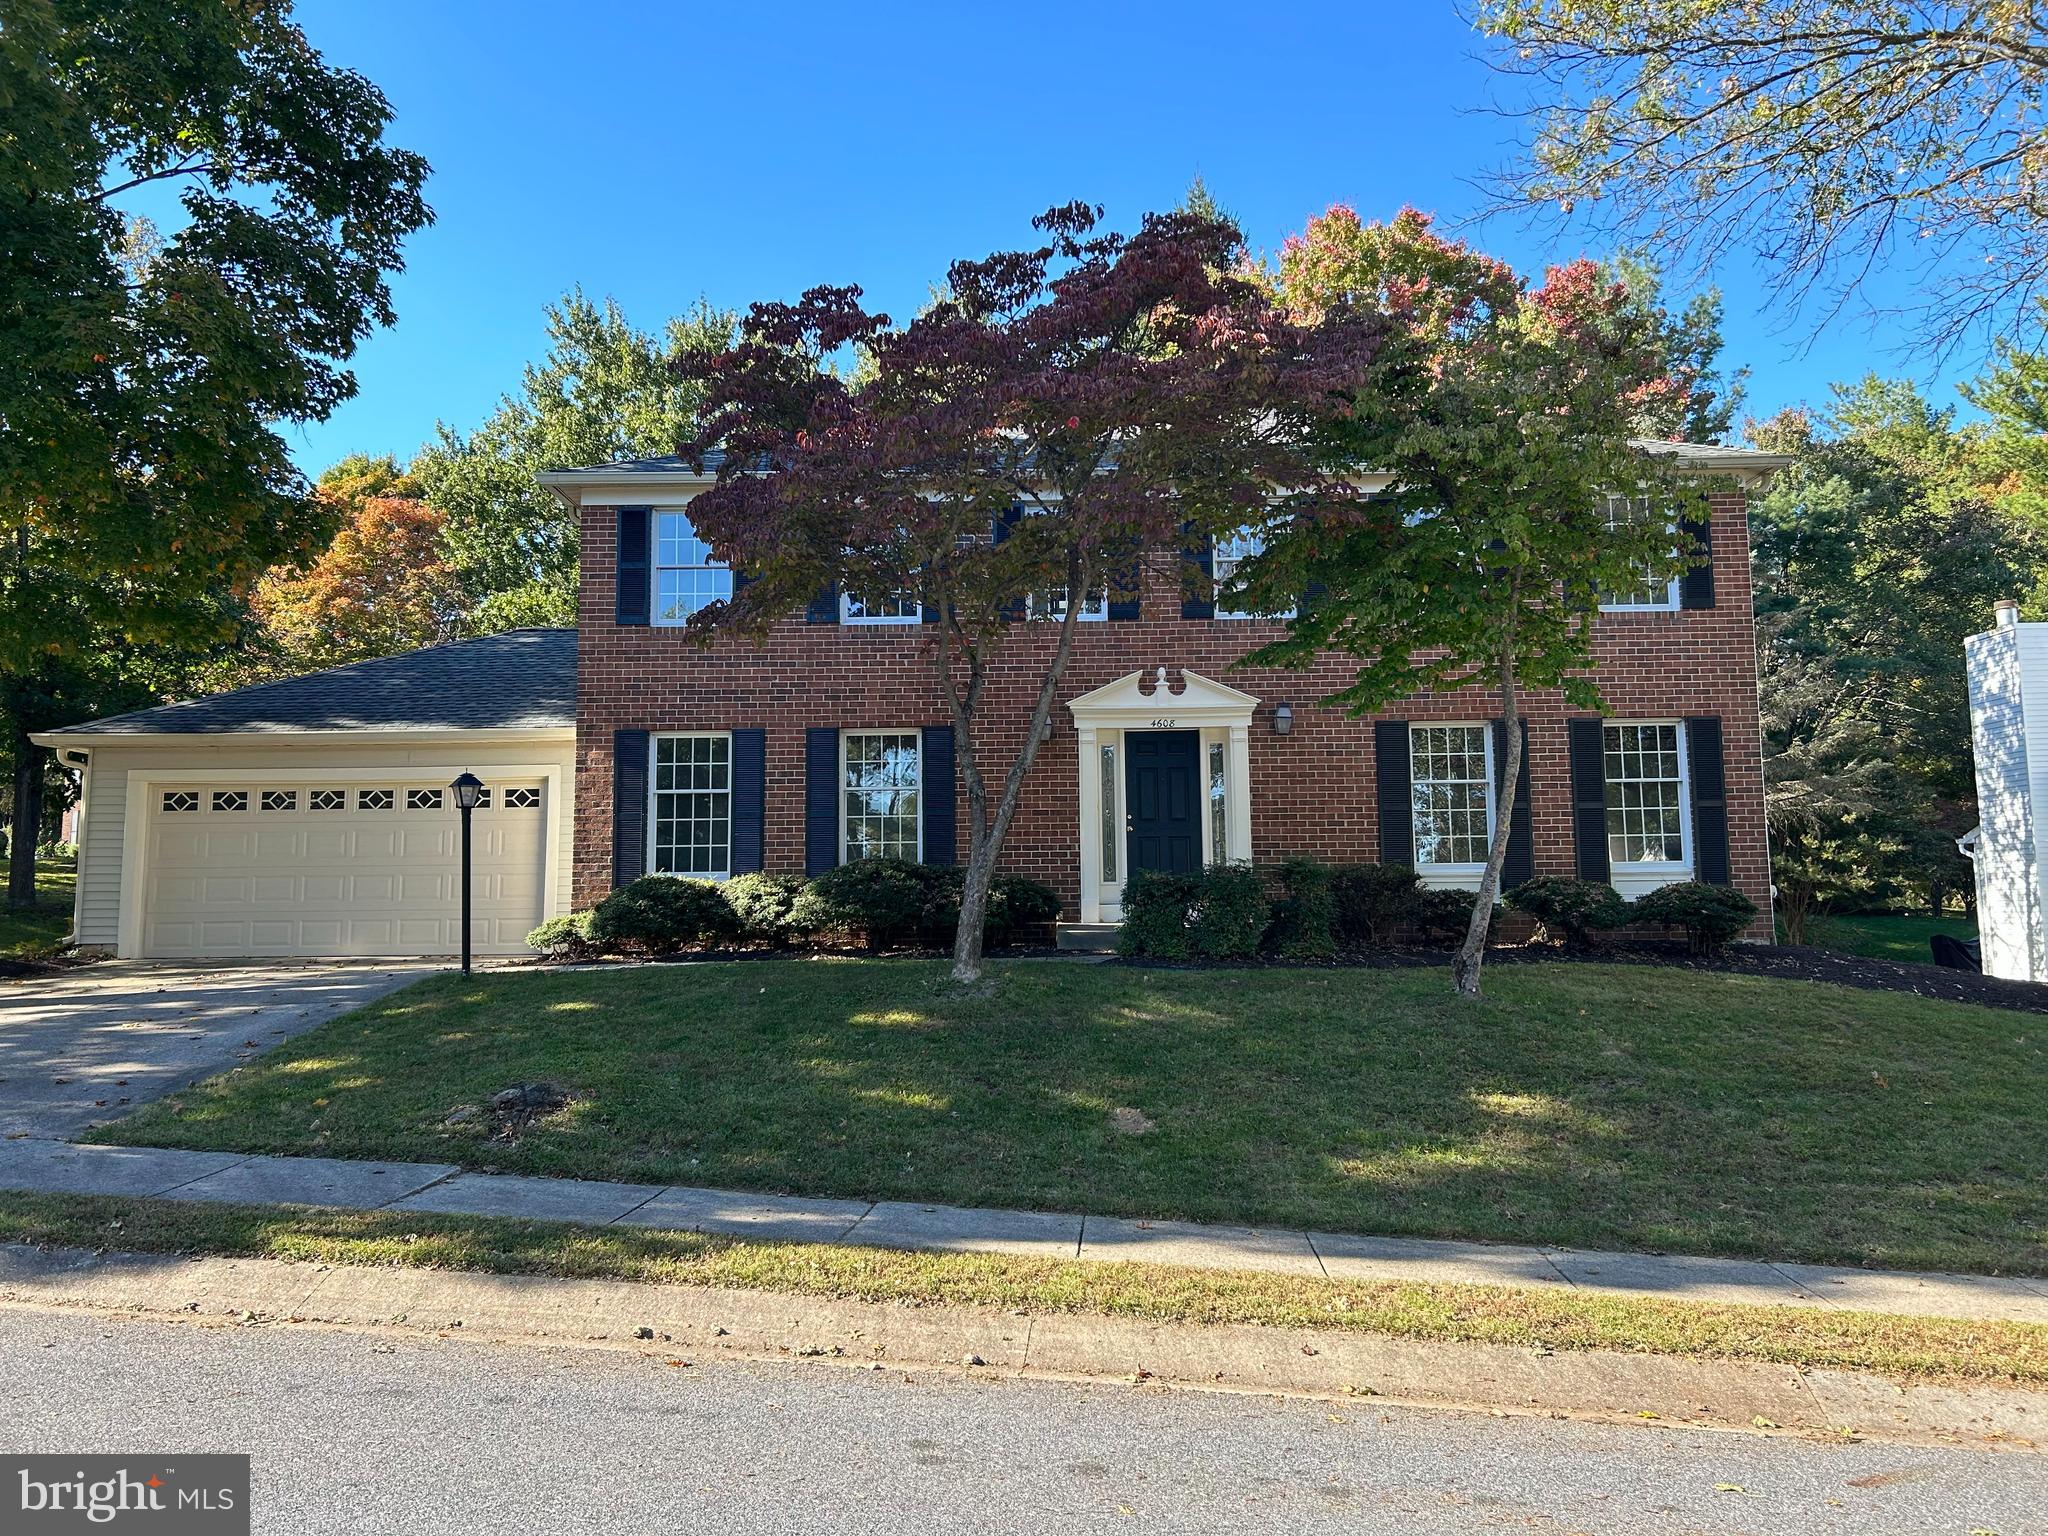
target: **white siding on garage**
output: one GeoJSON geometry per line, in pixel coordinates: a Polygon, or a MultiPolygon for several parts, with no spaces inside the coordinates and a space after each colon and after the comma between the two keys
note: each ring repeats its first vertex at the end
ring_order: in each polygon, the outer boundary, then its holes
{"type": "MultiPolygon", "coordinates": [[[[224,787],[238,774],[258,772],[266,784],[334,782],[334,774],[377,774],[361,782],[413,783],[412,769],[429,770],[443,785],[459,768],[468,768],[491,784],[495,765],[553,766],[560,803],[541,808],[554,846],[555,888],[542,894],[544,914],[569,910],[573,848],[573,738],[567,734],[542,739],[424,739],[418,743],[350,743],[346,732],[326,736],[298,733],[259,738],[174,738],[161,745],[95,747],[92,756],[85,824],[81,827],[76,939],[81,944],[112,947],[119,942],[126,821],[131,776],[147,780],[159,773],[204,770],[207,781],[180,780],[208,787],[215,776],[224,787]]],[[[239,787],[254,787],[256,779],[240,779],[239,787]]]]}
{"type": "Polygon", "coordinates": [[[2041,856],[2041,811],[2048,806],[2048,624],[2011,624],[1966,639],[1980,831],[1974,857],[1983,966],[1986,973],[2011,979],[2048,980],[2048,934],[2044,934],[2043,907],[2048,898],[2041,856]]]}

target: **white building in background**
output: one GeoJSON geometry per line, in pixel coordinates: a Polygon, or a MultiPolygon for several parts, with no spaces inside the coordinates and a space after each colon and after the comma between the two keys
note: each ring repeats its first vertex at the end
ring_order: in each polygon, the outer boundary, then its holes
{"type": "Polygon", "coordinates": [[[2048,982],[2048,930],[2044,930],[2043,911],[2048,898],[2042,854],[2043,818],[2048,812],[2048,623],[2019,623],[2017,605],[2008,601],[1997,604],[1995,626],[1965,641],[1980,826],[1959,844],[1974,862],[1983,971],[1990,976],[2048,982]]]}

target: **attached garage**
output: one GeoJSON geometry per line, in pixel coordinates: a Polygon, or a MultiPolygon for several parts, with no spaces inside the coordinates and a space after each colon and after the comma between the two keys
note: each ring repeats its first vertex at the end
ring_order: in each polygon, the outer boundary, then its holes
{"type": "Polygon", "coordinates": [[[460,816],[448,786],[465,769],[485,780],[484,799],[472,815],[472,942],[477,954],[519,954],[525,934],[541,919],[567,909],[572,828],[575,660],[573,631],[522,631],[439,647],[51,732],[39,738],[85,777],[75,938],[129,958],[437,957],[460,949],[460,816]]]}

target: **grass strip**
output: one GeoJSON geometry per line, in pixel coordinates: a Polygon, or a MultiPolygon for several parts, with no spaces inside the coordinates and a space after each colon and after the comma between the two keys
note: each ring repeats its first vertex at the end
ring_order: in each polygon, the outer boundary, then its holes
{"type": "Polygon", "coordinates": [[[1866,1371],[1896,1379],[2048,1385],[2048,1326],[2006,1322],[1911,1318],[1807,1308],[1731,1305],[1412,1282],[1346,1283],[1253,1273],[744,1241],[694,1234],[421,1213],[363,1212],[276,1206],[220,1206],[142,1199],[0,1193],[0,1241],[118,1250],[556,1276],[740,1289],[929,1306],[975,1306],[1201,1325],[1238,1324],[1354,1332],[1425,1341],[1494,1343],[1542,1350],[1609,1351],[1866,1371]]]}

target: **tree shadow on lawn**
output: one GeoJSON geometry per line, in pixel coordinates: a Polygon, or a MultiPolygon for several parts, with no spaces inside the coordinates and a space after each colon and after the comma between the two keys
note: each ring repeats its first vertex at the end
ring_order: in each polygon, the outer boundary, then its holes
{"type": "Polygon", "coordinates": [[[267,1151],[443,1160],[516,1172],[1445,1237],[2048,1273],[2048,1168],[2037,1140],[2020,1135],[2048,1079],[2024,1019],[1897,998],[1873,1014],[1868,994],[1742,978],[1580,966],[1499,974],[1479,1006],[1458,1003],[1433,972],[1147,972],[1129,967],[1005,966],[986,994],[962,999],[929,963],[795,962],[436,980],[327,1027],[163,1111],[149,1111],[107,1139],[267,1151]],[[486,1119],[448,1125],[450,1112],[532,1080],[561,1084],[574,1098],[506,1141],[486,1119]],[[1117,1108],[1138,1109],[1155,1128],[1125,1135],[1111,1121],[1117,1108]]]}

